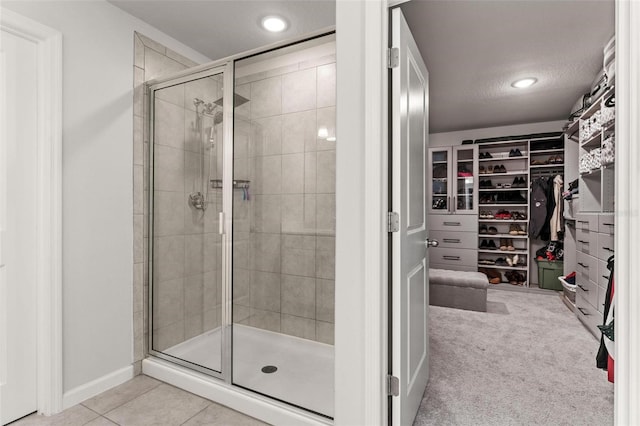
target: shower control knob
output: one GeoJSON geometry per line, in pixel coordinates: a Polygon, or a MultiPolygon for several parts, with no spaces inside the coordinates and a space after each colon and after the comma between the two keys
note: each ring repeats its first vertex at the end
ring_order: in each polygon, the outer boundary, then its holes
{"type": "Polygon", "coordinates": [[[424,243],[427,248],[432,247],[438,247],[439,245],[439,244],[438,240],[432,240],[427,238],[424,243]]]}

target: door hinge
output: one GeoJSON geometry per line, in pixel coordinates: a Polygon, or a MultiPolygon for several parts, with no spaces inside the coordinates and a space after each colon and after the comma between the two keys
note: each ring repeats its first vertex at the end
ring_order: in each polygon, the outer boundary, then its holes
{"type": "Polygon", "coordinates": [[[391,375],[387,375],[387,395],[390,396],[399,396],[399,379],[395,376],[391,375]]]}
{"type": "Polygon", "coordinates": [[[398,232],[399,230],[399,214],[395,212],[388,212],[387,215],[387,227],[388,231],[386,232],[398,232]]]}
{"type": "Polygon", "coordinates": [[[395,48],[389,48],[387,51],[387,62],[388,68],[395,68],[399,66],[399,48],[393,47],[395,48]]]}

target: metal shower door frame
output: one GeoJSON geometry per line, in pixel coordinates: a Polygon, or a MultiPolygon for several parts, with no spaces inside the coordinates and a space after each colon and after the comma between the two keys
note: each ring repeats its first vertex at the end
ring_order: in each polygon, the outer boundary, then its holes
{"type": "Polygon", "coordinates": [[[148,280],[149,288],[147,313],[148,317],[148,354],[171,362],[222,380],[231,385],[232,373],[232,329],[232,251],[233,167],[233,107],[234,59],[210,64],[199,71],[182,72],[172,78],[148,81],[145,85],[145,92],[148,96],[147,103],[148,119],[146,123],[148,132],[149,158],[148,239],[148,280]],[[221,74],[223,78],[223,185],[222,189],[223,195],[222,210],[219,218],[220,222],[219,233],[222,238],[221,267],[221,371],[216,371],[153,349],[153,317],[152,313],[153,301],[153,261],[154,237],[153,233],[154,207],[154,127],[155,113],[154,108],[156,91],[172,86],[221,74]]]}

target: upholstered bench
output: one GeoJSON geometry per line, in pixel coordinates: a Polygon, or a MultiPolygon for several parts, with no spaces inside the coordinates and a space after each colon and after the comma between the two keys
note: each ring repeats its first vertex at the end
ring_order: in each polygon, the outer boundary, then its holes
{"type": "Polygon", "coordinates": [[[456,308],[460,309],[486,312],[487,308],[487,294],[488,280],[485,274],[478,272],[457,271],[440,269],[429,269],[429,296],[431,305],[456,308]]]}

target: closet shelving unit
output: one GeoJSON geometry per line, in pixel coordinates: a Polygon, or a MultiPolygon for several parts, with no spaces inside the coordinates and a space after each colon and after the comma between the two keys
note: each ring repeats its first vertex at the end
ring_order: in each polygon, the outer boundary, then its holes
{"type": "Polygon", "coordinates": [[[615,179],[615,143],[608,142],[615,137],[615,108],[607,105],[607,100],[614,96],[616,90],[611,86],[575,121],[566,130],[565,139],[573,142],[574,162],[579,165],[577,173],[579,188],[579,208],[573,208],[573,219],[566,222],[569,226],[567,234],[572,236],[574,240],[576,259],[572,265],[565,265],[564,274],[576,271],[576,284],[575,313],[580,320],[597,338],[601,335],[596,326],[602,322],[603,308],[610,271],[606,267],[607,259],[613,254],[615,234],[615,179]],[[600,157],[600,161],[593,161],[593,156],[600,157]],[[602,155],[603,150],[610,155],[602,155]]]}
{"type": "Polygon", "coordinates": [[[478,249],[478,268],[492,269],[501,272],[502,278],[502,283],[508,283],[505,273],[509,271],[516,271],[524,276],[524,286],[528,286],[529,252],[528,235],[513,235],[508,233],[511,225],[516,224],[526,233],[527,228],[529,209],[529,145],[528,140],[515,140],[491,142],[479,144],[479,166],[484,168],[484,172],[479,175],[480,183],[485,182],[479,189],[479,215],[478,222],[480,226],[496,227],[496,234],[478,233],[478,247],[480,247],[482,240],[493,240],[498,249],[478,249]],[[508,219],[484,218],[486,211],[494,215],[501,211],[518,212],[526,215],[527,219],[508,219]],[[511,260],[515,255],[524,260],[524,264],[517,264],[512,266],[480,263],[484,260],[495,261],[501,258],[505,260],[508,256],[511,260]],[[515,250],[499,250],[501,239],[508,239],[515,250]],[[504,166],[505,172],[497,172],[488,173],[488,167],[504,166]],[[520,155],[510,156],[510,152],[518,149],[520,155]],[[514,186],[516,179],[524,181],[520,185],[514,186]],[[497,188],[498,184],[510,186],[507,188],[497,188]],[[491,181],[491,187],[486,187],[486,181],[491,181]],[[484,158],[488,152],[491,158],[484,158]]]}

